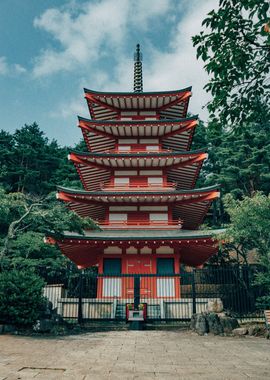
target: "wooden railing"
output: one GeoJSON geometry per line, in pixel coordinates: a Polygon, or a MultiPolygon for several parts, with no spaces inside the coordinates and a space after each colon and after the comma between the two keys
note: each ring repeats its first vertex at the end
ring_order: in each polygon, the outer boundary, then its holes
{"type": "Polygon", "coordinates": [[[130,149],[125,150],[119,149],[121,150],[117,149],[105,150],[105,153],[115,154],[114,153],[118,154],[125,153],[125,154],[130,153],[134,154],[135,153],[143,153],[151,155],[151,153],[171,153],[172,151],[172,149],[166,149],[158,148],[154,150],[152,150],[148,149],[148,150],[140,148],[132,148],[130,149]]]}
{"type": "Polygon", "coordinates": [[[131,190],[129,191],[136,190],[145,190],[149,191],[158,189],[167,190],[175,189],[177,184],[172,182],[154,183],[143,183],[123,184],[117,184],[113,183],[109,182],[111,183],[100,183],[100,186],[101,190],[131,190]]]}
{"type": "Polygon", "coordinates": [[[150,221],[138,220],[135,220],[131,221],[102,221],[98,222],[98,223],[101,228],[112,229],[140,229],[144,228],[151,229],[178,229],[182,228],[183,221],[182,220],[162,221],[150,221]]]}

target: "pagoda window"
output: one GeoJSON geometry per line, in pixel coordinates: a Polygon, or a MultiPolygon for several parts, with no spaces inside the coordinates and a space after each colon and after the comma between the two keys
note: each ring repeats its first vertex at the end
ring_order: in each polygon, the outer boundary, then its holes
{"type": "Polygon", "coordinates": [[[168,213],[150,213],[150,221],[161,221],[168,222],[168,213]]]}
{"type": "Polygon", "coordinates": [[[160,275],[170,275],[175,273],[174,266],[174,259],[172,258],[157,258],[157,274],[160,275]]]}
{"type": "Polygon", "coordinates": [[[168,206],[141,206],[139,207],[140,211],[168,211],[168,206]]]}
{"type": "Polygon", "coordinates": [[[138,175],[137,171],[129,170],[131,171],[122,171],[116,170],[114,173],[115,176],[136,176],[138,175]]]}
{"type": "Polygon", "coordinates": [[[114,184],[117,185],[129,185],[130,181],[130,179],[126,177],[115,177],[114,180],[114,184]]]}
{"type": "Polygon", "coordinates": [[[139,174],[142,175],[163,175],[163,174],[162,170],[140,170],[139,174]]]}
{"type": "Polygon", "coordinates": [[[138,140],[136,139],[119,139],[118,142],[118,144],[137,144],[138,142],[138,140]]]}
{"type": "Polygon", "coordinates": [[[129,216],[125,213],[109,213],[109,222],[126,222],[128,217],[129,216]]]}
{"type": "Polygon", "coordinates": [[[131,150],[131,146],[129,145],[119,145],[118,147],[118,151],[123,151],[121,152],[130,151],[131,150]]]}
{"type": "MultiPolygon", "coordinates": [[[[138,206],[121,206],[121,211],[138,211],[138,206]]],[[[109,211],[119,211],[119,206],[110,206],[109,209],[109,211]]]]}
{"type": "Polygon", "coordinates": [[[107,258],[103,260],[103,273],[107,275],[117,275],[121,274],[121,259],[117,258],[111,258],[113,259],[108,258],[107,260],[107,258]]]}
{"type": "Polygon", "coordinates": [[[159,139],[152,139],[148,138],[150,139],[139,139],[139,143],[142,144],[159,144],[159,139]]]}
{"type": "Polygon", "coordinates": [[[159,149],[159,145],[147,145],[146,148],[147,151],[158,151],[159,149]]]}
{"type": "Polygon", "coordinates": [[[148,184],[151,185],[162,185],[163,183],[163,178],[161,177],[148,177],[148,184]]]}

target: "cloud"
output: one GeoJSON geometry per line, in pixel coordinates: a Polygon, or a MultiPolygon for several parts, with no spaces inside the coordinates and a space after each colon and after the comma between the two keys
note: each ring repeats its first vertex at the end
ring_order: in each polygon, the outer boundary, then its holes
{"type": "Polygon", "coordinates": [[[6,57],[2,57],[4,56],[0,57],[0,75],[4,75],[7,74],[8,70],[8,66],[7,62],[6,57]]]}
{"type": "Polygon", "coordinates": [[[26,72],[26,69],[22,66],[19,64],[8,64],[7,59],[7,58],[3,56],[1,57],[0,58],[0,75],[14,75],[24,73],[26,72]]]}
{"type": "Polygon", "coordinates": [[[91,1],[84,3],[83,7],[79,8],[74,13],[74,5],[66,10],[54,8],[46,10],[42,15],[34,20],[34,26],[50,33],[53,38],[60,48],[50,48],[42,51],[38,57],[36,57],[33,71],[34,77],[39,77],[54,74],[60,71],[70,71],[75,69],[88,63],[92,64],[109,51],[113,51],[116,53],[122,50],[124,42],[132,26],[147,28],[150,20],[154,17],[166,13],[170,6],[170,0],[136,0],[105,0],[101,1],[91,1]]]}
{"type": "Polygon", "coordinates": [[[201,24],[207,13],[218,5],[218,0],[203,1],[199,0],[128,0],[107,0],[95,1],[91,0],[79,5],[75,0],[70,7],[49,9],[34,21],[34,26],[49,34],[55,42],[55,47],[51,47],[40,52],[34,63],[33,74],[35,78],[45,77],[62,72],[78,72],[78,92],[74,94],[75,98],[65,99],[65,104],[59,104],[56,114],[60,115],[64,118],[71,116],[73,112],[86,114],[87,109],[82,98],[82,87],[90,87],[97,90],[118,91],[132,91],[133,73],[133,63],[131,53],[126,51],[131,37],[134,41],[134,35],[143,37],[143,47],[147,46],[147,51],[143,65],[145,91],[152,91],[178,89],[193,85],[193,96],[191,100],[190,109],[192,113],[199,113],[202,118],[207,119],[208,113],[203,107],[211,97],[203,88],[209,78],[203,67],[203,62],[196,59],[196,50],[192,45],[191,37],[201,31],[201,24]],[[166,21],[168,25],[164,39],[169,41],[166,48],[160,46],[155,36],[156,30],[166,21]],[[100,64],[105,61],[111,61],[110,67],[100,64]]]}
{"type": "MultiPolygon", "coordinates": [[[[178,3],[178,8],[175,13],[179,19],[175,24],[175,28],[171,34],[173,36],[168,46],[167,52],[153,46],[149,52],[151,56],[149,65],[143,64],[144,80],[144,90],[149,91],[170,90],[184,88],[192,85],[193,89],[193,94],[189,108],[192,113],[200,113],[200,118],[207,119],[208,115],[208,111],[204,107],[210,99],[210,95],[203,88],[209,78],[203,67],[203,62],[196,59],[196,49],[193,47],[191,38],[201,30],[201,24],[207,13],[218,6],[218,0],[208,0],[206,3],[199,0],[193,0],[187,1],[183,0],[178,3]],[[179,14],[185,15],[179,18],[179,14]]],[[[111,91],[126,90],[131,81],[132,66],[133,62],[125,59],[118,63],[115,69],[116,75],[116,80],[101,84],[101,89],[111,91]]]]}

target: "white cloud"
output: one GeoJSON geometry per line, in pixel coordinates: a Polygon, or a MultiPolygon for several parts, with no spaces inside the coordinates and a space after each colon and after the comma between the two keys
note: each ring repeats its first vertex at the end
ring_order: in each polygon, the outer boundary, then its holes
{"type": "Polygon", "coordinates": [[[50,117],[57,118],[60,116],[65,119],[73,115],[75,119],[77,115],[79,115],[85,117],[89,117],[89,114],[87,114],[87,108],[84,102],[83,101],[82,97],[78,97],[78,98],[70,100],[69,102],[64,102],[59,105],[56,110],[50,112],[50,117]]]}
{"type": "Polygon", "coordinates": [[[14,71],[19,74],[25,73],[27,71],[22,65],[18,64],[14,64],[14,71]]]}
{"type": "Polygon", "coordinates": [[[19,64],[8,64],[6,57],[2,56],[1,58],[0,56],[0,75],[14,75],[24,73],[26,72],[26,69],[22,66],[19,64]]]}
{"type": "Polygon", "coordinates": [[[8,65],[6,59],[6,57],[2,57],[4,56],[0,57],[0,75],[4,75],[7,74],[8,70],[8,65]]]}
{"type": "Polygon", "coordinates": [[[75,98],[65,99],[65,104],[59,105],[57,113],[65,118],[75,113],[86,114],[86,106],[82,98],[82,87],[89,87],[97,90],[120,91],[132,91],[133,73],[133,64],[131,51],[127,57],[125,48],[132,32],[145,37],[143,43],[147,47],[147,66],[144,62],[144,91],[152,91],[176,89],[193,85],[193,93],[190,106],[191,113],[200,113],[201,118],[207,119],[207,111],[201,109],[211,97],[202,89],[209,79],[203,67],[203,62],[196,59],[196,50],[192,45],[191,37],[201,31],[201,24],[207,13],[218,5],[218,0],[183,0],[179,1],[165,0],[106,0],[96,1],[92,0],[83,4],[80,8],[73,2],[69,8],[61,9],[49,9],[33,22],[35,26],[50,34],[60,47],[43,50],[35,60],[33,71],[34,78],[41,77],[65,71],[76,71],[80,73],[78,91],[75,98]],[[152,32],[153,22],[155,27],[165,20],[171,20],[171,28],[168,28],[168,36],[172,36],[167,49],[163,50],[152,43],[155,37],[148,35],[152,32]],[[111,72],[103,71],[99,63],[104,57],[112,60],[111,72]]]}
{"type": "MultiPolygon", "coordinates": [[[[173,36],[167,51],[162,51],[153,47],[151,51],[151,64],[147,66],[143,65],[144,79],[144,87],[145,91],[173,90],[192,86],[193,92],[189,108],[192,113],[199,113],[202,119],[207,119],[208,113],[206,108],[203,108],[210,99],[210,95],[203,88],[209,78],[203,67],[203,62],[196,59],[196,49],[193,47],[191,37],[196,34],[201,30],[201,24],[207,13],[218,5],[218,0],[208,0],[206,3],[199,0],[193,0],[187,1],[183,0],[178,3],[180,12],[184,13],[184,17],[179,20],[175,29],[172,34],[173,36]]],[[[109,82],[104,87],[108,90],[126,90],[131,81],[131,60],[128,62],[124,61],[119,63],[116,70],[118,79],[114,82],[109,82]]]]}
{"type": "Polygon", "coordinates": [[[113,49],[117,52],[121,51],[123,43],[132,24],[138,27],[147,27],[150,19],[167,11],[170,5],[169,0],[130,0],[104,0],[96,2],[91,1],[84,3],[84,7],[78,12],[74,14],[74,5],[70,8],[63,10],[54,8],[46,11],[38,18],[34,19],[34,26],[43,30],[51,34],[54,39],[60,44],[60,50],[51,48],[43,51],[35,60],[33,72],[35,77],[39,77],[63,71],[73,70],[80,65],[92,64],[103,55],[106,50],[113,49]]]}

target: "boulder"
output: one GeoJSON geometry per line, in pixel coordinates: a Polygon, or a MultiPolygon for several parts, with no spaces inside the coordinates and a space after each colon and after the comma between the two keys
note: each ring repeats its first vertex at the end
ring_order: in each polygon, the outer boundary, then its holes
{"type": "Polygon", "coordinates": [[[40,319],[49,319],[51,315],[53,312],[53,303],[48,300],[46,300],[46,301],[42,307],[41,308],[39,313],[40,315],[40,319]]]}
{"type": "Polygon", "coordinates": [[[223,304],[221,300],[210,300],[208,301],[207,310],[208,312],[219,313],[221,313],[223,310],[223,304]]]}
{"type": "Polygon", "coordinates": [[[218,335],[223,334],[224,331],[220,321],[220,319],[216,313],[210,313],[206,315],[207,323],[208,321],[209,332],[215,334],[213,335],[218,335]]]}
{"type": "Polygon", "coordinates": [[[38,319],[33,327],[33,330],[36,332],[42,333],[46,333],[50,332],[54,325],[53,321],[49,319],[40,319],[39,321],[38,319]]]}
{"type": "Polygon", "coordinates": [[[247,335],[248,331],[248,329],[243,327],[241,328],[237,328],[232,330],[232,333],[237,336],[242,336],[247,335]]]}
{"type": "Polygon", "coordinates": [[[208,333],[209,332],[209,328],[206,316],[202,314],[197,314],[196,318],[195,327],[196,332],[200,335],[203,335],[208,333]]]}
{"type": "Polygon", "coordinates": [[[191,318],[190,327],[191,330],[195,330],[196,326],[196,322],[198,314],[193,314],[191,318]]]}
{"type": "Polygon", "coordinates": [[[224,333],[230,333],[235,329],[239,328],[239,324],[236,318],[234,318],[227,316],[224,316],[220,317],[220,322],[223,329],[224,333]]]}

